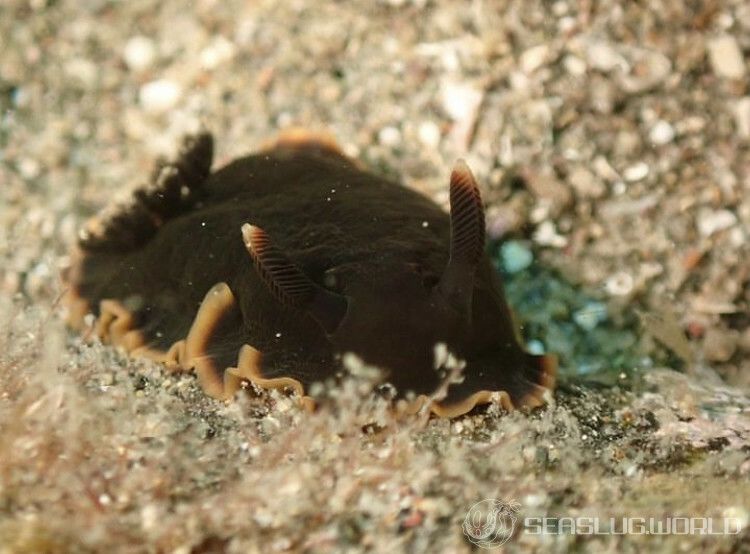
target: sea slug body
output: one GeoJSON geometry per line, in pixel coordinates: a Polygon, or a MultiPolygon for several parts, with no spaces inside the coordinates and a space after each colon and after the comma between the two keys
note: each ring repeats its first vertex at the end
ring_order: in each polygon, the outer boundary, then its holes
{"type": "Polygon", "coordinates": [[[136,190],[130,203],[88,223],[75,248],[72,265],[66,274],[68,322],[83,332],[87,313],[95,315],[94,331],[103,341],[120,346],[132,355],[152,358],[176,369],[194,370],[204,390],[214,398],[230,399],[246,379],[262,387],[293,389],[305,400],[310,385],[340,375],[343,355],[352,352],[369,365],[382,369],[383,378],[414,410],[426,404],[439,416],[454,417],[493,400],[508,408],[541,405],[544,392],[554,386],[555,358],[528,354],[519,344],[501,282],[484,251],[484,212],[477,182],[465,163],[458,161],[450,177],[450,214],[417,192],[363,170],[328,140],[298,132],[284,135],[267,148],[212,171],[213,139],[207,132],[186,138],[175,160],[157,165],[149,184],[136,190]],[[451,372],[449,358],[461,360],[460,378],[450,383],[441,399],[430,400],[451,372]]]}

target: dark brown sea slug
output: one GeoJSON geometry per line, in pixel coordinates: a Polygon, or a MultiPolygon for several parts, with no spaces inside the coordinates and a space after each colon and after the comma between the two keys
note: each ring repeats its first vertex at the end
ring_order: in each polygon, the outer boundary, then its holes
{"type": "Polygon", "coordinates": [[[78,242],[67,278],[68,323],[83,332],[88,313],[94,313],[93,331],[104,341],[120,346],[134,356],[144,356],[184,370],[194,369],[205,392],[216,398],[230,398],[246,379],[262,387],[294,388],[304,399],[309,386],[342,374],[342,355],[350,352],[383,371],[383,377],[412,410],[426,403],[437,415],[451,417],[466,413],[476,405],[496,400],[507,408],[541,405],[543,393],[554,385],[555,359],[527,354],[519,344],[500,280],[484,251],[484,213],[477,183],[465,163],[458,161],[450,177],[450,216],[426,196],[365,171],[326,140],[298,133],[281,137],[273,146],[211,172],[213,141],[208,133],[186,139],[176,160],[158,165],[149,185],[136,191],[130,204],[89,223],[78,242]],[[448,352],[464,365],[459,375],[446,387],[448,352]]]}

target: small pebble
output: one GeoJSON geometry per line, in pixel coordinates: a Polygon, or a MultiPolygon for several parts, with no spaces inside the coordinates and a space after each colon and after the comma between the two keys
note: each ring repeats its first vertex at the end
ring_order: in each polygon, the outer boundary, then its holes
{"type": "Polygon", "coordinates": [[[699,232],[703,237],[708,237],[718,232],[729,228],[733,226],[737,223],[737,218],[734,213],[726,209],[712,210],[706,208],[699,211],[696,224],[699,232]]]}
{"type": "Polygon", "coordinates": [[[586,198],[598,198],[603,196],[606,192],[606,186],[593,173],[583,166],[577,166],[572,170],[568,176],[568,181],[573,188],[577,192],[579,196],[586,198]]]}
{"type": "Polygon", "coordinates": [[[570,16],[566,16],[559,19],[558,24],[558,29],[561,34],[570,36],[578,28],[579,22],[579,18],[570,16]]]}
{"type": "Polygon", "coordinates": [[[572,9],[568,5],[566,1],[562,0],[557,0],[552,5],[552,11],[555,16],[560,17],[566,15],[572,9]]]}
{"type": "Polygon", "coordinates": [[[734,107],[735,117],[735,126],[739,136],[744,139],[750,139],[750,96],[745,96],[736,102],[734,107]]]}
{"type": "Polygon", "coordinates": [[[688,116],[676,123],[676,129],[679,134],[695,134],[703,132],[703,131],[707,124],[706,119],[698,115],[694,115],[692,116],[688,116]]]}
{"type": "Polygon", "coordinates": [[[549,46],[543,43],[525,50],[521,55],[519,59],[519,64],[522,71],[528,75],[532,73],[544,65],[547,59],[549,51],[549,46]]]}
{"type": "Polygon", "coordinates": [[[418,131],[419,140],[426,146],[431,148],[435,148],[439,145],[441,138],[441,134],[440,129],[437,124],[431,121],[425,121],[420,124],[418,131]]]}
{"type": "Polygon", "coordinates": [[[28,180],[33,179],[39,176],[41,171],[41,167],[38,161],[32,158],[24,157],[18,161],[17,168],[23,178],[28,180]]]}
{"type": "Polygon", "coordinates": [[[595,69],[604,72],[609,72],[616,68],[624,69],[628,69],[628,64],[624,57],[619,54],[611,45],[603,41],[594,41],[587,45],[586,54],[588,64],[595,69]]]}
{"type": "Polygon", "coordinates": [[[379,131],[378,135],[378,139],[379,143],[385,146],[392,147],[398,146],[402,142],[401,132],[396,127],[392,126],[386,126],[379,131]]]}
{"type": "Polygon", "coordinates": [[[667,122],[663,120],[658,120],[650,130],[649,137],[652,143],[656,145],[664,145],[672,142],[675,136],[674,128],[667,122]]]}
{"type": "Polygon", "coordinates": [[[140,103],[147,112],[154,113],[162,113],[167,111],[174,107],[180,99],[182,92],[181,87],[173,81],[165,79],[159,79],[145,84],[140,88],[139,99],[140,103]]]}
{"type": "Polygon", "coordinates": [[[141,510],[141,526],[144,531],[149,532],[156,530],[160,519],[160,508],[155,504],[146,504],[141,510]]]}
{"type": "Polygon", "coordinates": [[[577,57],[572,55],[567,55],[563,60],[563,65],[566,70],[570,75],[577,76],[583,76],[587,70],[587,66],[585,61],[577,57]]]}
{"type": "Polygon", "coordinates": [[[543,343],[538,340],[534,339],[527,342],[526,346],[527,350],[530,354],[537,355],[543,355],[546,351],[543,343]]]}
{"type": "Polygon", "coordinates": [[[593,159],[592,167],[596,174],[603,179],[612,182],[619,182],[621,179],[620,175],[616,171],[609,162],[606,157],[600,155],[593,159]]]}
{"type": "Polygon", "coordinates": [[[564,248],[568,243],[568,239],[564,236],[560,235],[555,228],[554,224],[550,221],[545,221],[538,226],[533,237],[538,244],[545,246],[550,246],[558,248],[564,248]]]}
{"type": "Polygon", "coordinates": [[[527,91],[530,87],[531,82],[528,75],[521,71],[512,71],[509,76],[508,79],[511,89],[518,91],[527,91]]]}
{"type": "Polygon", "coordinates": [[[518,241],[508,241],[503,244],[501,248],[501,255],[503,267],[507,272],[512,274],[523,270],[530,266],[533,261],[533,253],[522,243],[518,241]]]}
{"type": "Polygon", "coordinates": [[[470,84],[449,82],[443,86],[442,95],[442,106],[446,113],[453,119],[457,121],[473,120],[483,97],[483,92],[470,84]]]}
{"type": "Polygon", "coordinates": [[[156,49],[153,41],[149,38],[144,36],[139,35],[131,38],[126,43],[123,53],[124,60],[129,69],[136,72],[141,72],[151,67],[156,57],[156,49]]]}
{"type": "Polygon", "coordinates": [[[600,302],[589,302],[581,309],[574,312],[573,319],[578,326],[587,331],[592,331],[601,323],[607,320],[608,314],[606,305],[600,302]]]}
{"type": "Polygon", "coordinates": [[[745,74],[745,67],[742,52],[735,38],[730,35],[724,35],[714,38],[708,42],[708,53],[711,66],[715,74],[719,77],[729,79],[741,79],[745,74]]]}
{"type": "Polygon", "coordinates": [[[212,70],[224,63],[232,59],[235,53],[235,45],[222,36],[220,36],[215,39],[205,48],[200,53],[200,63],[201,67],[207,70],[212,70]]]}
{"type": "Polygon", "coordinates": [[[670,74],[672,69],[672,63],[670,59],[660,52],[642,48],[629,48],[628,52],[631,71],[618,75],[618,81],[622,89],[631,94],[638,94],[655,87],[665,80],[670,74]]]}
{"type": "Polygon", "coordinates": [[[604,286],[607,293],[613,296],[626,296],[633,290],[634,284],[634,280],[632,275],[624,271],[621,271],[609,277],[606,281],[604,286]]]}
{"type": "Polygon", "coordinates": [[[628,167],[624,170],[623,175],[626,181],[631,182],[636,182],[641,180],[645,178],[649,173],[649,166],[644,162],[639,162],[628,167]]]}

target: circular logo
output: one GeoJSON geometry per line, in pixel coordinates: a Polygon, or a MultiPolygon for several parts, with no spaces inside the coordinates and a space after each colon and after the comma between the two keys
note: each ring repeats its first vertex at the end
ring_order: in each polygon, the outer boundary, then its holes
{"type": "Polygon", "coordinates": [[[517,519],[516,515],[520,507],[515,501],[508,502],[496,499],[486,499],[473,505],[466,515],[463,525],[463,532],[470,542],[481,548],[489,549],[498,547],[505,543],[512,537],[517,519]]]}

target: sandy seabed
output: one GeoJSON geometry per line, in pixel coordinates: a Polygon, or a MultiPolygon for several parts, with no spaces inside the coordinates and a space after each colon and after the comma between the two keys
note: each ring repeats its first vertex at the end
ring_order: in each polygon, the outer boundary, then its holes
{"type": "Polygon", "coordinates": [[[262,552],[277,551],[470,552],[461,524],[472,505],[487,498],[518,502],[515,535],[502,547],[509,552],[745,552],[750,538],[750,263],[750,9],[746,2],[540,2],[360,1],[349,2],[4,0],[0,10],[0,552],[262,552]],[[641,313],[637,331],[651,362],[606,381],[589,379],[571,363],[549,407],[535,412],[504,414],[498,407],[452,421],[418,417],[397,421],[367,398],[368,383],[355,381],[330,394],[312,415],[281,394],[244,394],[228,405],[206,398],[191,375],[171,374],[158,364],[128,359],[110,347],[73,336],[62,324],[60,275],[82,221],[146,180],[155,157],[172,153],[181,135],[207,126],[217,138],[217,166],[254,149],[289,125],[328,130],[364,165],[446,202],[447,177],[455,158],[465,157],[482,183],[491,237],[520,240],[540,263],[582,289],[597,292],[610,314],[641,313]],[[532,533],[523,518],[713,518],[715,530],[731,519],[743,528],[731,535],[532,533]]]}

